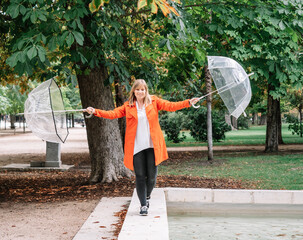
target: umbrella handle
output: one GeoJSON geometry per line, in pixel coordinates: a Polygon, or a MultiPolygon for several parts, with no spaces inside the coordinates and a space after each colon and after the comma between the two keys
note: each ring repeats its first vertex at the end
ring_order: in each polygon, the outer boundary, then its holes
{"type": "MultiPolygon", "coordinates": [[[[196,106],[195,104],[192,104],[193,107],[197,109],[198,107],[199,109],[200,105],[196,106]]],[[[207,95],[203,96],[197,99],[199,100],[197,102],[204,98],[204,97],[207,95]]]]}
{"type": "Polygon", "coordinates": [[[89,119],[90,118],[93,116],[93,113],[89,114],[91,115],[85,115],[85,118],[89,119]]]}
{"type": "Polygon", "coordinates": [[[197,109],[198,107],[199,109],[200,105],[196,106],[195,104],[192,104],[193,107],[197,109]]]}

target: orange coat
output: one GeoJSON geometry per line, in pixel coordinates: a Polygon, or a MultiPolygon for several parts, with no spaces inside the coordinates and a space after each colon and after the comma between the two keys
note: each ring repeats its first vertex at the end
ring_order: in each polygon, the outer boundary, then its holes
{"type": "MultiPolygon", "coordinates": [[[[174,111],[182,109],[190,106],[189,100],[178,102],[170,102],[166,100],[161,99],[155,96],[152,96],[152,103],[146,106],[146,113],[150,128],[150,133],[154,148],[155,158],[155,164],[157,165],[168,158],[168,155],[164,138],[163,134],[160,127],[158,116],[158,111],[161,110],[170,111],[174,111]]],[[[111,111],[99,110],[101,109],[95,109],[95,116],[100,117],[111,119],[120,118],[126,116],[126,131],[125,135],[124,158],[124,163],[127,168],[133,170],[133,157],[135,140],[138,121],[136,103],[134,106],[130,106],[128,101],[121,106],[111,111]]]]}

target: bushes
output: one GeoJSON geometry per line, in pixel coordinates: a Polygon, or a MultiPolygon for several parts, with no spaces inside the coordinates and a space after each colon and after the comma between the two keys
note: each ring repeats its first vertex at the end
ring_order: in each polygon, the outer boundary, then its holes
{"type": "Polygon", "coordinates": [[[238,125],[237,123],[238,130],[239,129],[249,129],[249,122],[250,118],[248,116],[246,117],[243,115],[241,115],[237,120],[238,125]]]}
{"type": "Polygon", "coordinates": [[[303,133],[303,129],[302,125],[297,117],[294,116],[290,114],[285,114],[286,122],[289,123],[288,130],[290,130],[294,136],[296,134],[301,136],[302,138],[303,133]]]}
{"type": "MultiPolygon", "coordinates": [[[[198,109],[191,109],[185,114],[179,111],[175,112],[168,112],[161,116],[160,121],[161,126],[167,136],[168,140],[177,143],[184,141],[186,137],[183,133],[180,137],[180,131],[184,129],[189,129],[192,136],[198,141],[207,141],[207,112],[206,108],[201,107],[198,109]]],[[[225,122],[225,117],[218,111],[212,111],[212,117],[213,139],[215,141],[219,141],[225,138],[225,132],[232,130],[225,122]]]]}
{"type": "MultiPolygon", "coordinates": [[[[191,120],[190,121],[190,134],[198,141],[207,141],[207,112],[206,108],[199,107],[201,108],[197,109],[192,109],[189,112],[191,120]]],[[[231,127],[225,122],[225,116],[218,111],[216,111],[212,110],[212,120],[213,140],[215,141],[219,141],[225,139],[225,132],[230,131],[231,127]]]]}
{"type": "Polygon", "coordinates": [[[173,141],[175,143],[183,142],[186,137],[183,132],[182,136],[180,136],[180,131],[184,128],[187,121],[187,116],[181,112],[169,112],[161,116],[160,120],[160,124],[162,128],[165,132],[169,141],[173,141]]]}

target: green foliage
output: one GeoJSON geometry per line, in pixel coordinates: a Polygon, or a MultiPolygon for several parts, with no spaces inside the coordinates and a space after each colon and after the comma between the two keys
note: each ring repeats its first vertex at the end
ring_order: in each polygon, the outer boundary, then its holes
{"type": "Polygon", "coordinates": [[[296,134],[301,136],[302,138],[303,132],[303,128],[302,124],[297,117],[294,116],[290,114],[285,114],[287,124],[288,123],[289,123],[288,130],[290,130],[294,136],[294,134],[296,134]]]}
{"type": "Polygon", "coordinates": [[[237,119],[237,123],[238,129],[249,129],[249,122],[250,118],[251,117],[247,116],[246,117],[242,115],[237,119]]]}
{"type": "Polygon", "coordinates": [[[129,82],[132,75],[145,79],[150,83],[155,82],[158,77],[154,63],[148,58],[143,57],[139,52],[144,45],[142,39],[151,37],[142,30],[144,25],[150,20],[132,10],[137,7],[135,2],[125,2],[109,1],[100,11],[93,13],[89,10],[88,1],[78,1],[72,2],[64,0],[55,2],[51,1],[14,0],[9,2],[4,2],[0,12],[1,16],[5,15],[6,21],[0,23],[8,26],[3,33],[4,38],[10,37],[7,45],[10,55],[5,62],[20,76],[24,74],[33,78],[45,80],[55,76],[60,76],[68,83],[75,83],[75,75],[88,75],[90,71],[94,71],[102,65],[107,67],[108,73],[107,83],[112,83],[117,77],[124,86],[129,87],[129,82]]]}
{"type": "Polygon", "coordinates": [[[60,88],[62,93],[64,104],[65,109],[68,110],[77,109],[81,108],[81,102],[79,90],[78,88],[75,88],[70,85],[68,85],[60,88]]]}
{"type": "Polygon", "coordinates": [[[0,113],[9,114],[13,114],[20,113],[24,111],[24,104],[27,97],[25,93],[22,94],[20,91],[20,87],[15,85],[9,85],[5,86],[0,86],[0,113]]]}
{"type": "MultiPolygon", "coordinates": [[[[189,112],[190,122],[189,121],[190,129],[190,133],[194,138],[195,140],[200,141],[207,141],[207,111],[205,107],[201,107],[198,109],[194,109],[189,112]]],[[[226,132],[231,130],[231,127],[225,122],[225,118],[224,115],[217,111],[212,111],[212,124],[213,140],[215,141],[219,141],[225,139],[225,134],[226,132]]]]}
{"type": "Polygon", "coordinates": [[[1,114],[6,113],[7,113],[10,107],[11,107],[11,103],[8,97],[7,98],[7,94],[8,88],[5,86],[0,86],[0,112],[1,114]]]}
{"type": "Polygon", "coordinates": [[[254,84],[261,88],[265,88],[267,83],[273,84],[276,88],[270,93],[275,99],[287,95],[285,89],[279,87],[283,83],[291,83],[294,88],[301,89],[303,84],[302,73],[302,69],[303,59],[298,54],[302,48],[303,25],[302,16],[302,7],[299,1],[281,1],[277,0],[271,1],[246,1],[242,3],[232,1],[228,1],[228,8],[220,4],[215,5],[209,4],[205,4],[205,8],[212,12],[211,24],[205,24],[201,23],[199,26],[200,31],[208,35],[214,47],[212,50],[216,54],[229,56],[239,61],[250,71],[256,73],[250,78],[255,80],[254,84]]]}
{"type": "Polygon", "coordinates": [[[168,112],[162,115],[161,114],[160,123],[161,127],[165,132],[169,141],[173,141],[174,143],[178,143],[184,141],[186,137],[183,132],[181,136],[180,135],[180,131],[184,129],[188,120],[188,118],[184,113],[180,112],[168,112]]]}

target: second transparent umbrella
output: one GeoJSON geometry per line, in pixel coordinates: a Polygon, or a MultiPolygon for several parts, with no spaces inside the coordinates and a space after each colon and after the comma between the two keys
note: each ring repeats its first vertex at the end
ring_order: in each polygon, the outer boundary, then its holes
{"type": "MultiPolygon", "coordinates": [[[[233,117],[238,118],[244,112],[249,103],[251,99],[251,88],[249,78],[253,73],[248,75],[240,64],[234,60],[230,58],[219,56],[208,56],[208,67],[217,90],[210,93],[199,98],[199,100],[204,98],[210,94],[218,92],[229,112],[233,117]]],[[[195,108],[200,107],[198,106],[194,106],[195,108]]]]}
{"type": "Polygon", "coordinates": [[[42,83],[37,87],[31,91],[25,103],[24,112],[25,117],[28,128],[37,136],[46,141],[60,143],[60,142],[64,143],[67,138],[69,133],[68,129],[66,116],[66,112],[81,112],[85,109],[71,110],[65,110],[61,91],[59,87],[54,79],[50,79],[42,83]]]}

